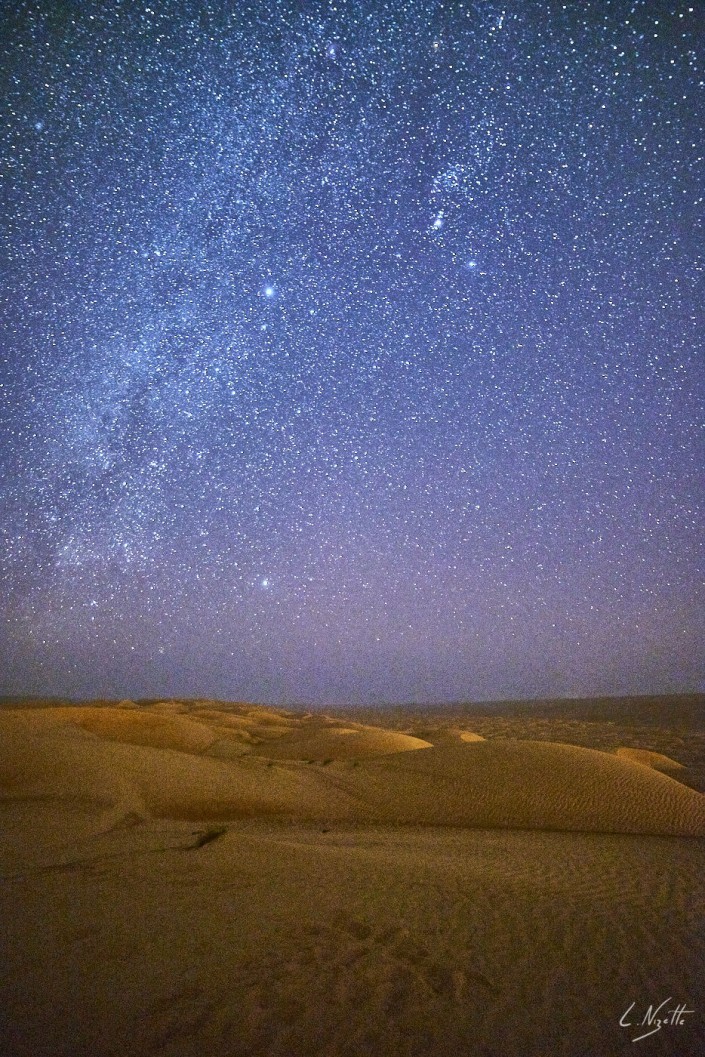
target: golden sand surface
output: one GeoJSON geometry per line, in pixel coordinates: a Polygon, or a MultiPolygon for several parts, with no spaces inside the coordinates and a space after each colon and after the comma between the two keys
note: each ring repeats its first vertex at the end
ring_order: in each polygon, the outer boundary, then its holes
{"type": "Polygon", "coordinates": [[[705,796],[700,792],[702,727],[691,712],[640,713],[637,706],[581,716],[579,710],[426,710],[330,715],[207,701],[154,701],[0,708],[0,849],[2,948],[0,1051],[13,1057],[184,1055],[330,1055],[528,1057],[628,1054],[702,1054],[705,1050],[703,983],[705,976],[705,796]]]}

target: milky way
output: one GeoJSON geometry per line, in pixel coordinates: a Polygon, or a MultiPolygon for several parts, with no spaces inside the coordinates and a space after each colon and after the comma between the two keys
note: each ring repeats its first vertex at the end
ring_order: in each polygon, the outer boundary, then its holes
{"type": "Polygon", "coordinates": [[[431,2],[108,3],[15,3],[2,31],[2,340],[0,450],[2,692],[83,695],[207,695],[281,702],[411,701],[698,689],[703,686],[702,445],[703,397],[704,8],[677,2],[431,2]]]}

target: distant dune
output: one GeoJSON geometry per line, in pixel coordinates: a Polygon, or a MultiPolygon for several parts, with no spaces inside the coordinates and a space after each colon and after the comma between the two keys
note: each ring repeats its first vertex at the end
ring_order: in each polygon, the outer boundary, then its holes
{"type": "Polygon", "coordinates": [[[200,704],[188,711],[181,703],[162,702],[143,707],[54,707],[0,712],[1,759],[0,786],[4,799],[20,802],[39,798],[96,804],[113,821],[122,814],[179,819],[234,819],[261,815],[296,819],[474,827],[497,827],[692,836],[705,835],[705,797],[661,772],[679,765],[660,754],[621,748],[615,755],[574,745],[513,739],[483,739],[469,731],[452,728],[437,743],[401,732],[319,716],[303,716],[244,705],[227,711],[200,704]]]}
{"type": "Polygon", "coordinates": [[[620,747],[614,752],[618,757],[625,759],[662,771],[674,771],[683,770],[683,765],[667,756],[661,753],[638,748],[620,747]]]}

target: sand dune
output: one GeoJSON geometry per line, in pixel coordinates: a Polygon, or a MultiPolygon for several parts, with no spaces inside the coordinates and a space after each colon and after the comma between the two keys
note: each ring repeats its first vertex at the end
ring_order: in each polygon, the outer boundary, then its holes
{"type": "Polygon", "coordinates": [[[466,730],[460,730],[457,732],[461,741],[470,743],[487,740],[482,735],[466,730]]]}
{"type": "Polygon", "coordinates": [[[387,790],[394,789],[393,805],[389,802],[390,815],[398,821],[435,825],[496,826],[612,832],[705,836],[705,797],[663,774],[609,754],[573,745],[503,739],[455,746],[438,746],[424,752],[391,757],[383,764],[376,760],[359,765],[366,770],[364,793],[371,800],[381,801],[387,790]]]}
{"type": "Polygon", "coordinates": [[[200,752],[208,748],[216,736],[209,727],[183,715],[159,714],[158,709],[147,711],[108,707],[96,708],[87,707],[78,708],[65,707],[30,713],[36,730],[40,725],[59,724],[75,725],[104,739],[130,744],[150,746],[156,748],[168,748],[188,752],[200,752]]]}
{"type": "Polygon", "coordinates": [[[643,751],[615,755],[572,745],[502,739],[469,741],[468,731],[434,746],[421,738],[360,724],[351,725],[329,718],[283,718],[272,710],[254,710],[238,715],[213,716],[213,709],[186,715],[150,708],[81,707],[1,712],[3,744],[0,788],[5,799],[60,798],[94,804],[113,822],[123,814],[184,819],[234,819],[261,815],[311,820],[570,830],[694,836],[705,834],[705,797],[655,769],[653,758],[645,768],[643,751]]]}
{"type": "Polygon", "coordinates": [[[675,760],[661,753],[639,748],[621,747],[616,749],[615,753],[618,757],[662,771],[674,771],[683,770],[684,766],[675,760]]]}
{"type": "Polygon", "coordinates": [[[422,739],[402,733],[363,726],[356,728],[330,726],[309,732],[305,728],[294,736],[267,746],[266,753],[272,759],[298,759],[318,762],[384,756],[431,747],[431,743],[422,739]]]}
{"type": "Polygon", "coordinates": [[[700,1056],[705,1043],[699,991],[705,955],[702,923],[705,840],[678,839],[705,834],[704,797],[658,769],[667,765],[657,750],[603,751],[557,742],[498,737],[476,740],[465,726],[429,721],[410,734],[329,716],[305,715],[242,704],[164,702],[0,710],[0,869],[2,1051],[10,1057],[190,1057],[199,1052],[215,1057],[578,1057],[642,1052],[700,1056]],[[694,1010],[685,1024],[635,1045],[619,1019],[634,1001],[643,1010],[668,996],[694,1010]]]}

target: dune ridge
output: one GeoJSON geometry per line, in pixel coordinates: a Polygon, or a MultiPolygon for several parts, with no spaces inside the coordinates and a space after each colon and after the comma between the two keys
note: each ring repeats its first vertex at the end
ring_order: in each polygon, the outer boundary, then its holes
{"type": "Polygon", "coordinates": [[[680,763],[666,755],[658,752],[641,748],[624,747],[620,747],[615,750],[615,755],[621,758],[629,760],[654,769],[667,772],[674,771],[683,770],[684,766],[680,763]]]}

